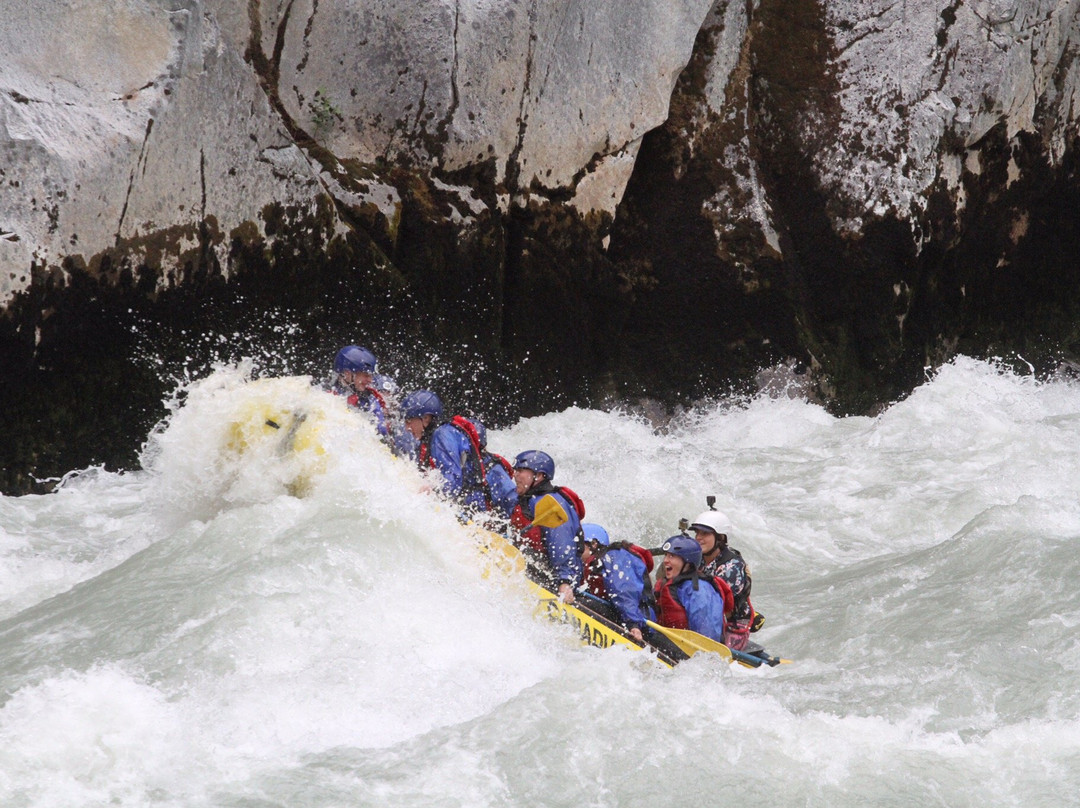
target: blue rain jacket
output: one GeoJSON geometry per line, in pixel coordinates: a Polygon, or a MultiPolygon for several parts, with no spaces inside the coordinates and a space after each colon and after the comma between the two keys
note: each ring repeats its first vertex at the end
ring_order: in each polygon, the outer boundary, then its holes
{"type": "Polygon", "coordinates": [[[515,484],[512,477],[497,459],[489,453],[485,452],[484,457],[485,468],[493,512],[506,518],[510,517],[518,500],[515,484]]]}
{"type": "Polygon", "coordinates": [[[582,544],[580,519],[574,506],[567,497],[555,491],[547,480],[539,490],[527,495],[528,502],[523,505],[524,514],[530,521],[533,517],[536,502],[543,496],[550,493],[566,511],[568,519],[564,524],[556,528],[541,528],[546,557],[556,585],[566,582],[575,588],[583,579],[584,566],[581,558],[582,544]]]}
{"type": "Polygon", "coordinates": [[[603,581],[606,599],[612,603],[619,615],[622,622],[629,627],[645,628],[646,621],[654,619],[651,610],[643,611],[641,602],[645,587],[646,566],[643,560],[634,553],[623,549],[606,551],[600,558],[600,567],[599,574],[603,581]]]}
{"type": "Polygon", "coordinates": [[[446,494],[460,499],[468,506],[481,510],[486,510],[486,504],[477,461],[469,436],[461,429],[448,423],[439,426],[433,432],[429,451],[435,465],[444,478],[442,490],[446,494]]]}
{"type": "Polygon", "coordinates": [[[687,579],[672,585],[673,593],[686,612],[688,625],[691,630],[722,643],[724,638],[724,599],[708,581],[700,580],[695,591],[693,580],[687,579]]]}

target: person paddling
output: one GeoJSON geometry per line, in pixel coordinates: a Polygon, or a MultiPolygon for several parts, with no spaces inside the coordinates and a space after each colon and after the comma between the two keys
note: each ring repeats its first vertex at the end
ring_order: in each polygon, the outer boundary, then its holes
{"type": "Polygon", "coordinates": [[[650,574],[654,567],[654,558],[648,550],[624,541],[612,542],[606,529],[596,523],[583,523],[581,527],[584,538],[582,556],[585,573],[578,599],[610,619],[623,625],[634,639],[641,643],[649,633],[647,622],[654,617],[654,599],[650,574]]]}
{"type": "Polygon", "coordinates": [[[487,430],[480,420],[473,417],[472,421],[476,429],[484,472],[487,491],[490,502],[490,511],[509,520],[517,503],[517,492],[513,477],[513,466],[507,459],[487,450],[487,430]]]}
{"type": "Polygon", "coordinates": [[[348,345],[339,350],[335,357],[333,365],[333,376],[328,386],[329,390],[336,395],[344,396],[349,407],[366,413],[374,419],[379,435],[388,438],[390,433],[390,406],[383,392],[379,387],[386,387],[386,380],[376,374],[377,359],[369,349],[355,345],[348,345]]]}
{"type": "Polygon", "coordinates": [[[419,455],[422,447],[427,447],[426,451],[430,450],[431,437],[443,413],[442,402],[436,394],[428,390],[419,390],[411,393],[402,400],[400,408],[401,427],[394,436],[393,442],[396,455],[408,457],[419,462],[419,455]]]}
{"type": "Polygon", "coordinates": [[[657,581],[655,592],[656,596],[657,622],[662,626],[679,629],[689,629],[719,642],[724,642],[725,615],[733,606],[733,599],[729,586],[721,579],[700,573],[702,559],[701,546],[693,539],[682,534],[668,538],[660,548],[665,553],[661,568],[661,579],[657,581]]]}
{"type": "Polygon", "coordinates": [[[581,583],[583,572],[581,557],[582,536],[580,519],[584,517],[584,506],[579,497],[568,488],[553,486],[552,481],[555,471],[554,461],[546,452],[530,450],[517,454],[513,465],[515,486],[519,498],[511,518],[512,525],[521,531],[519,543],[522,549],[533,562],[530,566],[539,583],[557,592],[563,602],[574,603],[574,589],[581,583]],[[566,518],[558,527],[543,527],[532,524],[537,502],[546,495],[551,496],[565,512],[566,518]]]}
{"type": "Polygon", "coordinates": [[[481,441],[476,424],[459,414],[443,422],[443,405],[433,391],[421,390],[408,395],[402,403],[402,415],[411,436],[416,439],[415,461],[422,470],[437,469],[442,477],[441,492],[457,500],[471,511],[491,511],[494,505],[488,484],[481,441]]]}
{"type": "Polygon", "coordinates": [[[689,526],[702,552],[702,574],[722,578],[730,587],[734,601],[734,609],[727,623],[724,644],[735,650],[745,650],[749,642],[750,631],[756,631],[764,621],[763,617],[757,620],[750,599],[752,581],[749,570],[741,554],[728,545],[728,535],[732,529],[732,521],[722,512],[711,508],[697,516],[689,526]]]}

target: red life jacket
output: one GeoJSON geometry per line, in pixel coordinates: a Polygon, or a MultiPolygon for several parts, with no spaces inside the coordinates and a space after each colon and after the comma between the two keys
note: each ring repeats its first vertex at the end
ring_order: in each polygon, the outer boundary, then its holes
{"type": "Polygon", "coordinates": [[[491,452],[485,452],[488,456],[498,462],[512,479],[513,476],[513,466],[505,457],[491,452]]]}
{"type": "Polygon", "coordinates": [[[422,470],[429,468],[435,469],[436,465],[434,459],[431,455],[430,450],[431,433],[422,436],[417,456],[417,461],[418,467],[422,470]]]}
{"type": "MultiPolygon", "coordinates": [[[[388,415],[388,410],[385,399],[381,393],[375,387],[366,387],[365,392],[370,393],[378,401],[382,408],[384,414],[388,415]]],[[[359,407],[359,393],[353,392],[347,396],[347,404],[352,407],[359,407]]]]}
{"type": "MultiPolygon", "coordinates": [[[[490,511],[492,507],[490,488],[487,482],[482,452],[479,445],[479,437],[475,426],[472,422],[460,415],[455,415],[447,422],[464,433],[469,440],[470,446],[479,468],[479,476],[485,503],[485,510],[490,511]]],[[[421,469],[437,467],[430,451],[431,436],[429,433],[421,443],[417,457],[418,464],[421,469]]]]}
{"type": "Polygon", "coordinates": [[[652,572],[654,568],[654,559],[650,551],[637,545],[631,544],[628,543],[626,548],[640,557],[645,564],[646,568],[646,575],[652,572]]]}
{"type": "Polygon", "coordinates": [[[483,495],[486,511],[492,511],[492,501],[490,493],[490,487],[487,481],[487,471],[484,466],[483,453],[480,448],[478,431],[473,423],[460,415],[456,415],[449,421],[452,425],[464,432],[468,438],[479,469],[479,480],[483,495]]]}
{"type": "MultiPolygon", "coordinates": [[[[692,575],[678,575],[674,580],[664,579],[658,581],[656,585],[656,596],[657,622],[664,626],[677,629],[689,629],[689,624],[685,608],[678,600],[672,586],[685,580],[692,580],[692,575]]],[[[706,582],[713,586],[723,599],[725,617],[730,614],[734,606],[734,599],[729,585],[721,578],[710,576],[702,576],[697,579],[706,582]]]]}
{"type": "MultiPolygon", "coordinates": [[[[359,407],[360,403],[360,394],[354,390],[351,393],[346,391],[351,388],[346,388],[342,385],[335,384],[329,388],[329,392],[335,396],[346,395],[347,404],[352,407],[359,407]]],[[[380,391],[373,386],[367,386],[363,391],[374,396],[381,406],[385,417],[389,417],[389,410],[387,406],[386,401],[380,391]]]]}
{"type": "Polygon", "coordinates": [[[519,501],[512,511],[510,521],[512,526],[518,530],[522,538],[520,543],[539,554],[543,553],[543,536],[542,529],[538,526],[529,527],[532,521],[526,516],[519,501]]]}
{"type": "Polygon", "coordinates": [[[601,566],[592,562],[585,566],[583,583],[589,593],[601,599],[606,599],[606,587],[604,583],[601,571],[601,566]]]}
{"type": "Polygon", "coordinates": [[[554,486],[555,491],[565,496],[569,502],[573,505],[580,521],[585,518],[585,506],[579,495],[568,487],[560,486],[554,486]]]}
{"type": "Polygon", "coordinates": [[[604,554],[613,550],[622,549],[629,551],[639,557],[645,565],[645,572],[646,588],[650,588],[649,577],[654,567],[654,560],[652,554],[646,549],[632,543],[619,541],[600,548],[585,569],[584,582],[591,594],[601,598],[606,598],[606,588],[603,581],[601,560],[604,554]]]}

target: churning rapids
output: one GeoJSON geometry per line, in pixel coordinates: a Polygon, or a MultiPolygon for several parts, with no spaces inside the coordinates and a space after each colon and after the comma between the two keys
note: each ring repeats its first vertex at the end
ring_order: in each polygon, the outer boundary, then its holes
{"type": "Polygon", "coordinates": [[[572,485],[613,535],[654,547],[713,493],[735,524],[733,543],[752,564],[756,606],[768,616],[759,641],[794,664],[753,671],[702,656],[667,671],[636,652],[579,647],[567,628],[535,620],[521,590],[479,572],[472,536],[408,466],[391,458],[356,417],[305,384],[282,381],[280,395],[324,411],[319,457],[228,449],[227,426],[251,394],[241,371],[225,369],[191,386],[185,401],[147,441],[141,472],[74,474],[52,495],[0,498],[0,806],[91,806],[662,806],[666,805],[943,806],[1076,805],[1080,798],[1080,384],[1067,380],[1039,382],[981,362],[961,358],[877,418],[834,418],[815,405],[786,398],[724,403],[674,422],[663,435],[629,415],[574,409],[527,420],[490,436],[491,448],[504,454],[544,447],[557,459],[557,480],[572,485]],[[304,496],[288,493],[299,463],[308,463],[304,496]]]}

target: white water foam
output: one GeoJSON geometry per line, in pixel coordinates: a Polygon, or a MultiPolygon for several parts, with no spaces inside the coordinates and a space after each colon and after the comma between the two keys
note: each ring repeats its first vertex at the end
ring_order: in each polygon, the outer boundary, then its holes
{"type": "Polygon", "coordinates": [[[1080,592],[1080,455],[1080,387],[1069,381],[1038,382],[981,362],[961,358],[877,418],[834,418],[812,404],[782,398],[722,403],[674,422],[662,433],[629,415],[570,409],[490,433],[491,448],[506,454],[540,447],[557,459],[556,481],[572,486],[613,536],[655,547],[712,494],[734,522],[733,541],[752,564],[755,604],[769,619],[759,639],[794,664],[753,671],[698,657],[670,672],[629,651],[582,648],[560,627],[535,621],[521,591],[481,577],[470,533],[413,469],[389,456],[363,421],[300,378],[253,386],[242,369],[223,369],[194,386],[147,448],[142,473],[75,475],[55,495],[0,499],[0,805],[11,806],[656,805],[732,799],[746,805],[1068,805],[1080,784],[1080,592]],[[237,452],[229,427],[270,396],[286,416],[301,409],[321,424],[317,443],[281,453],[279,433],[237,452]]]}

